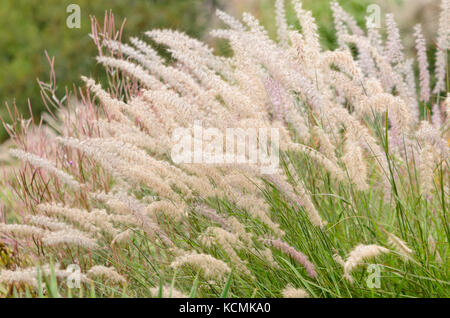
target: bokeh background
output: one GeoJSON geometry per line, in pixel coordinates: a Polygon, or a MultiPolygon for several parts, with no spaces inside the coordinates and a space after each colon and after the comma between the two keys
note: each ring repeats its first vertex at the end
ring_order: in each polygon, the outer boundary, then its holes
{"type": "MultiPolygon", "coordinates": [[[[214,13],[217,7],[239,17],[243,11],[248,11],[257,16],[268,29],[271,35],[275,35],[274,0],[129,0],[125,1],[113,0],[0,0],[0,117],[6,118],[5,101],[11,105],[15,102],[21,112],[28,112],[28,97],[36,118],[45,108],[40,96],[37,78],[46,81],[49,76],[49,68],[45,55],[45,50],[55,58],[55,67],[58,89],[63,92],[65,86],[70,87],[74,84],[80,84],[80,75],[89,75],[100,80],[104,73],[101,67],[95,63],[96,48],[88,35],[90,30],[90,15],[95,15],[102,22],[105,11],[112,9],[117,22],[127,19],[124,31],[124,40],[131,36],[142,36],[144,31],[154,28],[171,28],[184,31],[190,35],[205,40],[221,54],[229,54],[227,47],[223,42],[216,42],[208,36],[208,30],[219,25],[214,13]],[[66,26],[67,6],[72,3],[81,6],[81,29],[70,29],[66,26]]],[[[401,31],[405,34],[404,41],[408,51],[412,46],[412,28],[418,21],[427,26],[436,24],[438,14],[439,0],[339,0],[341,6],[355,17],[362,27],[367,6],[372,3],[380,4],[382,16],[389,11],[394,12],[401,31]]],[[[334,48],[336,44],[333,29],[333,20],[328,0],[303,0],[303,7],[311,10],[317,20],[322,43],[327,47],[334,48]]],[[[430,55],[432,61],[432,40],[435,30],[426,26],[425,30],[431,48],[430,55]]],[[[289,23],[298,27],[292,8],[288,5],[287,10],[289,23]]],[[[0,126],[0,143],[7,138],[5,130],[0,126]]]]}

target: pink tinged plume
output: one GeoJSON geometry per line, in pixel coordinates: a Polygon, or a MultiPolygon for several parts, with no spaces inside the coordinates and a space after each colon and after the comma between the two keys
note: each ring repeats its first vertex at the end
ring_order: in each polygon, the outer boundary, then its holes
{"type": "Polygon", "coordinates": [[[273,113],[276,120],[283,121],[285,112],[285,102],[284,100],[285,92],[283,88],[277,81],[272,78],[268,76],[264,81],[264,85],[265,87],[273,108],[273,113]]]}
{"type": "Polygon", "coordinates": [[[436,46],[437,46],[435,61],[436,59],[435,68],[436,83],[434,88],[433,93],[437,94],[441,91],[445,91],[445,82],[447,63],[447,52],[450,47],[450,0],[442,0],[441,5],[441,12],[439,22],[438,34],[436,46]]]}
{"type": "Polygon", "coordinates": [[[419,69],[420,89],[420,100],[428,103],[430,96],[430,80],[429,67],[427,59],[426,50],[426,43],[422,31],[421,25],[417,24],[414,28],[415,33],[414,33],[416,45],[418,64],[419,69]]]}
{"type": "Polygon", "coordinates": [[[386,44],[386,54],[388,58],[391,62],[391,64],[395,65],[404,62],[403,47],[400,36],[398,28],[394,18],[393,14],[386,14],[387,39],[386,44]]]}
{"type": "Polygon", "coordinates": [[[443,125],[444,122],[442,114],[439,106],[437,105],[439,104],[434,104],[432,108],[432,118],[431,116],[432,123],[435,128],[439,130],[443,125]]]}
{"type": "Polygon", "coordinates": [[[317,278],[317,272],[315,271],[315,267],[307,258],[304,254],[298,251],[294,248],[280,239],[265,239],[261,241],[266,245],[270,245],[288,255],[304,267],[309,277],[313,278],[317,278]]]}

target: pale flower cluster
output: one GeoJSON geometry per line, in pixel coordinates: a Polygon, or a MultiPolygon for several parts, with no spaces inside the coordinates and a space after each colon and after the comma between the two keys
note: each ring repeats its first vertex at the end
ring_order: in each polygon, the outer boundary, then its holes
{"type": "MultiPolygon", "coordinates": [[[[324,212],[325,199],[338,197],[337,193],[348,193],[348,201],[338,198],[342,204],[355,205],[354,195],[380,196],[381,207],[388,207],[414,192],[420,196],[419,200],[429,200],[438,188],[448,192],[448,129],[450,125],[450,97],[443,96],[447,68],[444,51],[450,49],[450,0],[442,0],[435,73],[436,85],[431,93],[432,76],[428,70],[426,44],[419,25],[415,29],[417,60],[407,59],[394,17],[387,14],[387,40],[373,27],[365,31],[334,0],[331,4],[338,45],[336,51],[321,48],[315,17],[297,0],[290,1],[301,29],[294,29],[286,19],[285,1],[277,0],[275,8],[277,39],[273,39],[254,16],[244,12],[241,21],[219,10],[216,14],[225,26],[210,33],[214,38],[227,40],[233,53],[229,56],[219,56],[206,44],[175,30],[152,30],[145,33],[148,41],[165,48],[172,59],[167,60],[145,41],[133,38],[126,44],[104,34],[93,34],[97,44],[105,50],[96,60],[106,67],[112,77],[111,87],[103,87],[92,78],[82,77],[86,87],[74,110],[60,110],[58,134],[44,125],[15,137],[16,147],[10,153],[24,162],[10,186],[17,197],[24,224],[0,224],[0,234],[16,241],[26,241],[37,258],[47,249],[73,257],[82,248],[112,254],[133,247],[134,236],[145,235],[161,264],[172,270],[186,270],[210,280],[222,281],[231,271],[248,279],[255,277],[251,265],[243,256],[256,256],[268,266],[278,268],[278,254],[300,266],[305,279],[316,280],[329,271],[314,264],[314,251],[297,251],[281,221],[282,212],[267,199],[276,191],[283,206],[305,216],[304,223],[323,235],[338,224],[330,224],[334,216],[324,212]],[[276,129],[279,133],[280,167],[271,174],[261,174],[258,164],[176,163],[171,156],[175,142],[172,137],[178,128],[190,131],[196,121],[225,134],[227,128],[250,129],[276,129]],[[419,89],[415,83],[414,70],[417,63],[419,68],[419,89]],[[405,186],[398,182],[400,176],[412,181],[405,186]],[[419,103],[429,103],[425,114],[419,103]]],[[[343,259],[336,253],[334,259],[343,266],[344,277],[352,283],[352,272],[367,260],[390,251],[384,246],[359,244],[343,259]]],[[[35,286],[34,270],[0,271],[0,284],[20,282],[35,286]]],[[[87,275],[119,283],[128,282],[114,267],[93,264],[87,275]]],[[[415,253],[403,240],[389,233],[387,242],[406,259],[415,253]]],[[[288,286],[282,293],[284,297],[308,297],[304,290],[288,286]]],[[[183,292],[164,285],[161,296],[183,297],[183,292]]],[[[194,133],[188,132],[195,144],[194,133]]],[[[159,288],[151,291],[154,296],[159,288]]]]}

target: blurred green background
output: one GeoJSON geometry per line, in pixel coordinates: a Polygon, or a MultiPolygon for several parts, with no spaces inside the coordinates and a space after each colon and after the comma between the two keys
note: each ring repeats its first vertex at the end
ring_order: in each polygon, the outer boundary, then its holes
{"type": "MultiPolygon", "coordinates": [[[[226,46],[221,42],[213,42],[208,36],[208,30],[219,24],[213,12],[219,8],[239,17],[243,11],[249,11],[261,19],[262,23],[267,26],[270,34],[275,35],[274,0],[130,0],[126,1],[112,0],[0,0],[0,116],[5,117],[6,113],[5,104],[6,100],[11,106],[14,98],[21,112],[28,112],[27,98],[30,99],[35,117],[44,109],[36,78],[47,81],[49,76],[49,69],[44,52],[48,51],[49,55],[55,57],[55,66],[58,89],[62,94],[65,86],[72,87],[73,83],[80,84],[80,75],[90,75],[99,80],[104,74],[101,67],[95,63],[96,49],[88,34],[90,30],[89,15],[94,15],[102,22],[105,10],[112,9],[117,23],[127,18],[124,35],[125,40],[130,36],[141,36],[144,31],[154,28],[172,28],[185,31],[191,36],[203,38],[222,52],[226,53],[226,46]],[[72,3],[81,6],[81,29],[70,29],[66,26],[67,6],[72,3]]],[[[335,44],[332,16],[328,0],[304,0],[303,4],[304,8],[311,9],[318,22],[322,43],[330,48],[334,48],[335,44]]],[[[362,27],[367,6],[374,1],[367,0],[341,0],[340,3],[345,10],[354,15],[362,27]]],[[[291,24],[298,26],[292,8],[288,5],[288,19],[291,24]]],[[[409,3],[428,2],[437,3],[437,0],[410,0],[409,3]]],[[[6,138],[5,130],[0,126],[0,142],[6,138]]],[[[398,5],[401,1],[387,1],[391,4],[398,5]]],[[[402,25],[404,30],[410,27],[402,25]]]]}
{"type": "MultiPolygon", "coordinates": [[[[29,97],[35,116],[46,107],[42,104],[36,77],[47,82],[49,75],[49,67],[45,55],[45,50],[55,58],[55,66],[58,88],[62,93],[65,86],[72,87],[73,83],[80,84],[80,75],[87,74],[97,77],[104,75],[100,66],[96,65],[95,57],[97,52],[96,48],[88,35],[90,31],[90,15],[94,15],[102,22],[105,11],[112,8],[117,25],[126,17],[127,21],[125,26],[124,39],[136,35],[142,35],[142,32],[152,28],[173,28],[184,30],[189,34],[195,36],[201,35],[207,27],[217,4],[215,0],[202,1],[190,0],[129,0],[125,1],[111,0],[0,0],[0,114],[4,119],[6,114],[5,100],[11,105],[14,98],[20,110],[24,111],[28,110],[27,101],[29,97]],[[66,19],[71,14],[66,12],[67,5],[74,3],[81,7],[81,29],[71,29],[66,26],[66,19]]],[[[0,130],[0,141],[6,137],[3,126],[0,130]]]]}

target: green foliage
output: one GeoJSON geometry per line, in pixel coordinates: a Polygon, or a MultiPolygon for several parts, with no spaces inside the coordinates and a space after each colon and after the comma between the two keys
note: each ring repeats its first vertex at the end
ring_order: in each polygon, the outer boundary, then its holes
{"type": "MultiPolygon", "coordinates": [[[[47,80],[49,69],[45,54],[45,50],[56,59],[55,69],[59,89],[62,93],[65,86],[70,87],[74,84],[80,84],[79,75],[91,75],[99,79],[104,73],[100,66],[96,67],[96,48],[89,37],[90,27],[90,15],[94,15],[102,22],[105,11],[112,9],[118,26],[123,19],[127,18],[124,36],[141,36],[144,31],[155,28],[172,28],[182,30],[193,36],[199,37],[205,29],[216,5],[216,0],[201,1],[195,0],[174,1],[150,0],[132,0],[128,1],[108,0],[89,1],[85,0],[48,0],[44,2],[37,0],[1,0],[0,5],[0,81],[0,114],[3,118],[7,115],[4,104],[5,100],[11,104],[15,99],[20,111],[25,112],[28,108],[27,101],[29,97],[35,117],[45,108],[41,100],[39,89],[36,79],[47,80]],[[69,29],[66,25],[66,18],[71,14],[66,12],[67,6],[72,3],[81,6],[81,29],[69,29]]],[[[2,126],[0,132],[0,142],[7,136],[2,126]]]]}

